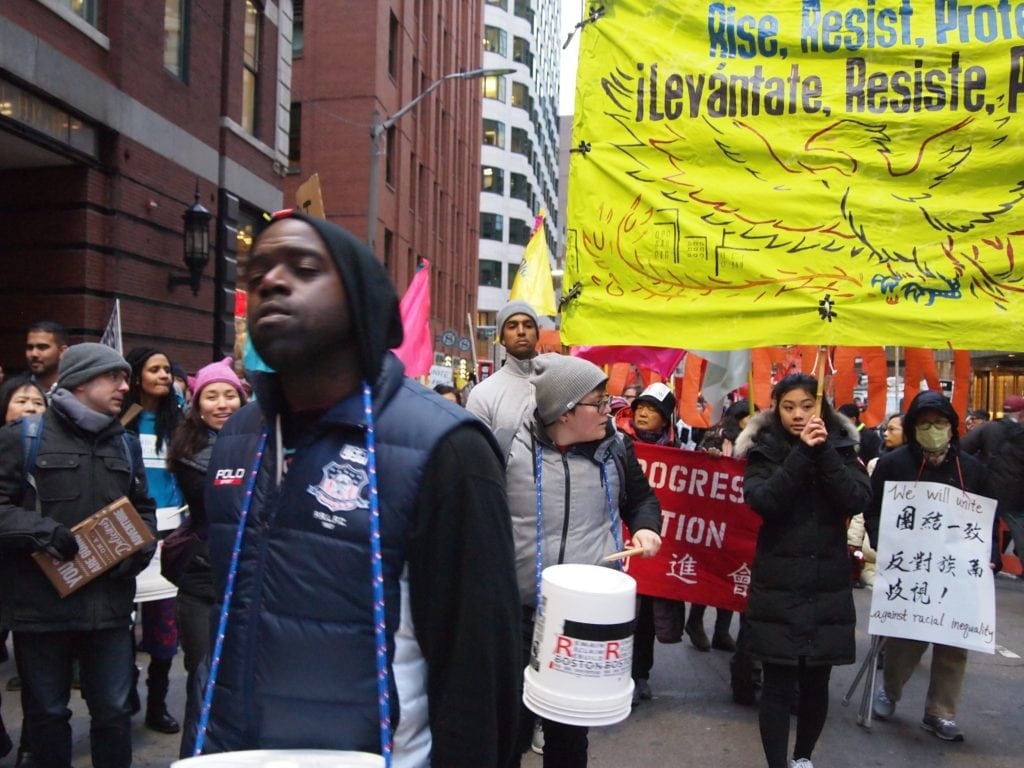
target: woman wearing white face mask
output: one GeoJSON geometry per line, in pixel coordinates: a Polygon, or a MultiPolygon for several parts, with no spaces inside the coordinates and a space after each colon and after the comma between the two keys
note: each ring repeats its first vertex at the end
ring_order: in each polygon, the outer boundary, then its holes
{"type": "MultiPolygon", "coordinates": [[[[975,494],[990,496],[985,468],[977,459],[960,451],[958,437],[959,418],[948,399],[939,392],[925,391],[918,394],[910,404],[903,422],[906,444],[881,456],[871,476],[872,498],[865,515],[865,525],[872,542],[877,540],[885,481],[921,481],[943,483],[975,494]]],[[[957,742],[965,740],[956,721],[956,711],[967,661],[967,650],[933,643],[929,686],[921,726],[942,740],[957,742]]],[[[874,716],[884,721],[893,715],[906,683],[916,668],[929,643],[921,641],[889,637],[885,644],[884,686],[877,690],[873,705],[874,716]]],[[[1000,558],[996,545],[997,537],[992,535],[991,567],[996,568],[1000,558]]]]}

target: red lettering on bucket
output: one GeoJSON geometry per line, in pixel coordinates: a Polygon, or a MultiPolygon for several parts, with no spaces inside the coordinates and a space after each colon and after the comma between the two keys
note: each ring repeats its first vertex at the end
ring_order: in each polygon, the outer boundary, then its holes
{"type": "Polygon", "coordinates": [[[566,656],[570,657],[573,655],[572,651],[573,641],[572,639],[563,635],[558,635],[556,639],[556,646],[554,652],[556,656],[562,651],[564,651],[566,656]]]}
{"type": "Polygon", "coordinates": [[[616,659],[620,659],[620,643],[616,641],[606,643],[605,660],[616,659]]]}

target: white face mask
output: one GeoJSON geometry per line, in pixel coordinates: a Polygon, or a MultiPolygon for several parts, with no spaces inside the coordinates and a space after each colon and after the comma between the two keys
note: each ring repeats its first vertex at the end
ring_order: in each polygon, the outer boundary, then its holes
{"type": "Polygon", "coordinates": [[[915,436],[918,442],[925,451],[932,453],[938,453],[945,449],[951,441],[951,425],[925,424],[915,426],[915,436]]]}

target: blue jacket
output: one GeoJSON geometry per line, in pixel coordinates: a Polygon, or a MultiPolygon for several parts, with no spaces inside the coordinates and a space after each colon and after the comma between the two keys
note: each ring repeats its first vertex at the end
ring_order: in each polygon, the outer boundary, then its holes
{"type": "MultiPolygon", "coordinates": [[[[207,752],[262,748],[322,748],[380,752],[369,536],[369,493],[362,394],[350,395],[298,430],[295,417],[281,414],[275,376],[257,377],[257,400],[237,413],[220,432],[207,473],[206,500],[215,591],[222,596],[239,518],[261,430],[269,432],[247,520],[208,735],[207,752]],[[277,429],[283,424],[287,470],[278,488],[277,429]]],[[[395,733],[394,765],[500,765],[507,757],[513,739],[519,676],[518,609],[512,564],[511,528],[503,496],[500,460],[491,434],[471,416],[403,376],[401,364],[388,354],[373,394],[393,729],[395,733]]]]}

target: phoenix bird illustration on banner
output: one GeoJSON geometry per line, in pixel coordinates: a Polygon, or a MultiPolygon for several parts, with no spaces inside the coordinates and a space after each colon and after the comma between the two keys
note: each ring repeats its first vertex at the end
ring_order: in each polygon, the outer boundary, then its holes
{"type": "Polygon", "coordinates": [[[932,116],[925,133],[913,120],[838,115],[805,122],[806,130],[769,132],[764,123],[742,117],[638,122],[636,77],[618,67],[600,79],[608,117],[622,128],[620,137],[609,137],[610,144],[629,159],[624,169],[638,193],[627,210],[614,210],[606,200],[595,200],[597,219],[617,228],[613,238],[583,232],[583,245],[598,264],[618,258],[629,268],[609,274],[611,292],[638,293],[652,298],[697,300],[712,293],[760,298],[801,291],[841,298],[869,289],[891,304],[906,300],[926,307],[971,296],[1001,309],[1024,290],[1015,262],[1015,240],[1024,234],[1020,205],[1024,197],[1024,166],[1006,170],[999,157],[1021,128],[998,95],[981,112],[949,112],[941,126],[932,116]],[[713,243],[687,235],[685,217],[695,217],[717,235],[713,243]],[[998,169],[1003,182],[966,190],[965,181],[998,169]],[[703,255],[708,269],[694,269],[703,255]],[[664,226],[675,229],[669,236],[657,230],[664,226]]]}

